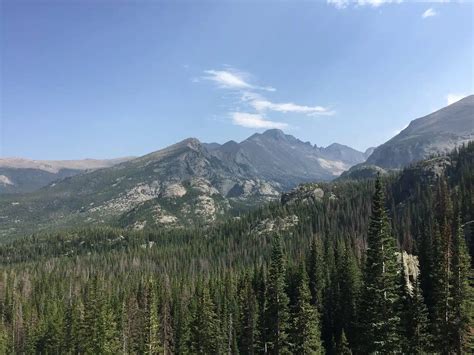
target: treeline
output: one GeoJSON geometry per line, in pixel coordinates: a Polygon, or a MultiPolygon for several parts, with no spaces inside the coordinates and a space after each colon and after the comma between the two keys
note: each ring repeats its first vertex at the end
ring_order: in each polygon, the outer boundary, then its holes
{"type": "Polygon", "coordinates": [[[1,266],[0,293],[0,353],[86,354],[119,353],[177,354],[260,353],[330,354],[405,353],[473,353],[472,292],[469,276],[472,271],[465,237],[471,236],[473,145],[453,154],[451,168],[434,180],[391,178],[385,181],[385,189],[380,181],[323,186],[328,199],[288,206],[272,205],[234,221],[203,231],[185,231],[134,233],[108,229],[80,231],[35,237],[0,247],[1,266]],[[261,220],[289,216],[298,215],[298,225],[274,234],[255,234],[252,229],[261,220]]]}

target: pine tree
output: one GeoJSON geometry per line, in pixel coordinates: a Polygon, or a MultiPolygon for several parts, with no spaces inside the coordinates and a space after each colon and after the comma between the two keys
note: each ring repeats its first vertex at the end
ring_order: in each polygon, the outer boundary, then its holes
{"type": "Polygon", "coordinates": [[[468,349],[469,338],[470,314],[472,311],[474,295],[469,283],[470,263],[470,257],[468,253],[463,231],[460,217],[458,217],[457,224],[457,233],[453,236],[452,251],[452,257],[450,298],[451,302],[450,307],[449,332],[450,338],[450,350],[458,354],[471,352],[473,349],[468,349]]]}
{"type": "Polygon", "coordinates": [[[188,310],[187,304],[188,300],[185,300],[182,294],[183,292],[183,285],[180,285],[179,289],[180,293],[179,295],[175,295],[172,310],[172,327],[174,331],[173,343],[174,347],[174,352],[177,354],[184,354],[189,353],[188,349],[190,333],[189,335],[189,324],[190,314],[192,314],[193,309],[191,305],[188,310]]]}
{"type": "Polygon", "coordinates": [[[266,337],[267,335],[266,352],[273,354],[283,354],[288,352],[288,297],[285,291],[285,269],[283,253],[279,235],[273,237],[271,260],[268,277],[268,281],[266,297],[266,337]]]}
{"type": "Polygon", "coordinates": [[[257,316],[256,323],[255,346],[256,353],[264,353],[266,348],[267,339],[266,318],[266,278],[264,264],[262,263],[259,268],[255,265],[253,277],[252,284],[256,299],[257,311],[256,309],[257,316]]]}
{"type": "Polygon", "coordinates": [[[324,310],[322,308],[323,302],[323,291],[325,287],[324,270],[324,264],[322,256],[320,243],[314,238],[311,243],[310,250],[307,263],[308,267],[309,287],[311,294],[311,304],[317,306],[320,313],[324,310]]]}
{"type": "Polygon", "coordinates": [[[103,307],[102,312],[101,319],[103,323],[102,326],[103,331],[102,334],[102,353],[107,354],[113,354],[117,353],[120,349],[120,344],[118,336],[119,332],[115,315],[113,311],[113,307],[108,303],[103,307]]]}
{"type": "Polygon", "coordinates": [[[165,355],[174,353],[174,346],[173,337],[174,333],[173,329],[171,309],[171,298],[169,280],[168,276],[166,276],[164,281],[163,288],[161,307],[161,342],[163,346],[163,354],[165,355]]]}
{"type": "Polygon", "coordinates": [[[85,298],[84,302],[83,315],[80,332],[80,345],[83,352],[88,353],[97,353],[101,347],[101,331],[100,327],[102,320],[100,319],[101,313],[101,301],[100,292],[98,292],[98,280],[96,276],[87,286],[85,298]]]}
{"type": "Polygon", "coordinates": [[[357,306],[359,302],[359,298],[362,280],[360,270],[353,252],[347,247],[344,252],[341,264],[338,273],[340,294],[339,292],[339,304],[340,322],[339,326],[344,329],[350,344],[355,344],[357,336],[356,330],[357,314],[357,306]]]}
{"type": "Polygon", "coordinates": [[[396,310],[396,306],[398,302],[397,287],[397,275],[398,265],[395,250],[395,242],[390,232],[388,219],[385,209],[383,187],[379,177],[376,181],[376,190],[373,198],[371,215],[367,241],[368,245],[366,261],[364,272],[364,284],[362,292],[360,311],[361,332],[360,336],[362,341],[361,351],[365,353],[391,353],[400,351],[400,342],[398,334],[399,317],[396,310]]]}
{"type": "Polygon", "coordinates": [[[344,329],[343,329],[339,340],[336,347],[336,355],[352,355],[352,352],[349,346],[348,340],[347,340],[344,329]]]}
{"type": "Polygon", "coordinates": [[[238,347],[241,354],[254,354],[255,352],[256,339],[257,303],[253,288],[250,282],[248,275],[246,274],[242,282],[240,289],[239,303],[241,307],[240,310],[238,340],[238,347]]]}
{"type": "Polygon", "coordinates": [[[189,326],[189,349],[192,354],[218,354],[220,351],[220,343],[221,339],[220,334],[220,327],[219,320],[215,311],[215,307],[210,296],[208,288],[198,285],[192,306],[192,316],[189,326]]]}
{"type": "Polygon", "coordinates": [[[150,279],[147,284],[145,316],[145,352],[148,354],[156,354],[163,353],[163,350],[161,342],[160,325],[160,320],[158,316],[158,303],[155,286],[153,281],[154,280],[150,279]]]}
{"type": "Polygon", "coordinates": [[[100,287],[101,281],[96,275],[90,283],[84,304],[83,319],[80,331],[80,345],[82,352],[89,353],[109,353],[117,351],[119,347],[117,340],[117,330],[115,318],[110,307],[104,299],[103,293],[100,287]]]}
{"type": "Polygon", "coordinates": [[[79,352],[79,347],[78,340],[80,328],[80,313],[77,304],[70,298],[64,314],[64,332],[63,347],[62,352],[67,353],[75,353],[79,352]]]}
{"type": "Polygon", "coordinates": [[[428,311],[424,301],[418,279],[414,279],[411,290],[410,291],[408,277],[405,273],[404,260],[404,255],[402,251],[401,256],[400,289],[400,315],[401,319],[400,326],[400,331],[402,348],[402,352],[408,354],[423,354],[431,351],[431,335],[429,331],[428,311]]]}
{"type": "Polygon", "coordinates": [[[435,209],[436,217],[433,238],[433,264],[431,270],[432,290],[430,295],[432,300],[432,310],[431,317],[432,333],[434,337],[434,347],[445,353],[450,353],[450,342],[448,334],[450,329],[449,325],[450,315],[450,294],[452,277],[451,273],[452,241],[452,203],[450,198],[447,184],[445,180],[441,180],[438,184],[437,188],[435,209]]]}
{"type": "Polygon", "coordinates": [[[292,310],[292,325],[290,333],[291,335],[291,349],[293,354],[323,354],[323,349],[320,338],[321,338],[319,326],[319,317],[316,306],[311,305],[311,295],[309,291],[307,274],[303,264],[301,264],[297,277],[298,282],[296,290],[296,302],[292,310]]]}

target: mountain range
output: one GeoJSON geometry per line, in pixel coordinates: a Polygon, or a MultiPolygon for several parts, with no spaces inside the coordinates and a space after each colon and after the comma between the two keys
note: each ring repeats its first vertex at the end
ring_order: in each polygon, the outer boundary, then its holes
{"type": "Polygon", "coordinates": [[[21,158],[0,158],[0,194],[5,193],[17,193],[32,192],[57,180],[72,176],[88,171],[112,166],[130,159],[132,157],[124,157],[126,158],[108,159],[58,160],[36,160],[21,158]]]}
{"type": "Polygon", "coordinates": [[[301,183],[332,180],[344,172],[342,179],[369,177],[376,173],[397,169],[432,155],[445,153],[455,147],[470,140],[474,131],[474,96],[470,96],[432,114],[412,121],[408,127],[383,145],[363,152],[336,143],[326,147],[318,147],[275,129],[255,134],[240,143],[230,141],[224,144],[202,143],[194,137],[141,157],[101,161],[89,160],[79,161],[53,162],[0,159],[0,187],[4,193],[0,200],[0,237],[37,230],[88,224],[110,224],[135,229],[165,226],[177,227],[192,224],[205,224],[252,207],[263,202],[278,199],[281,193],[291,189],[301,183]],[[11,192],[29,192],[20,194],[11,192]]]}
{"type": "Polygon", "coordinates": [[[25,230],[89,223],[110,223],[137,229],[152,226],[177,226],[186,223],[207,223],[215,220],[229,212],[245,209],[260,202],[279,198],[280,193],[304,182],[330,180],[351,166],[366,159],[365,154],[348,147],[334,144],[326,148],[321,148],[299,140],[278,130],[269,130],[261,134],[255,134],[240,143],[232,141],[222,144],[205,144],[194,138],[190,138],[166,148],[138,158],[128,159],[110,167],[92,170],[58,180],[32,193],[4,195],[0,203],[0,228],[5,234],[25,230]]]}
{"type": "MultiPolygon", "coordinates": [[[[216,158],[222,160],[227,164],[245,166],[249,173],[255,177],[278,181],[285,189],[303,181],[318,180],[330,180],[351,166],[365,161],[368,155],[344,145],[335,143],[325,148],[313,146],[308,142],[304,143],[290,135],[285,134],[279,130],[269,130],[262,134],[255,134],[240,143],[230,141],[224,144],[212,143],[202,143],[203,147],[216,158]]],[[[99,160],[98,159],[66,160],[35,160],[20,158],[0,158],[0,193],[19,193],[32,192],[61,179],[103,168],[111,167],[117,164],[134,159],[134,157],[99,160]]],[[[146,156],[151,157],[160,154],[156,152],[146,156]]]]}

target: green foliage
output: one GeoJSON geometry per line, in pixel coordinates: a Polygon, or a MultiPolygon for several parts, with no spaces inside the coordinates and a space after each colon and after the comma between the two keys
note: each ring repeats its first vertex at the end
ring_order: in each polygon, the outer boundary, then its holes
{"type": "Polygon", "coordinates": [[[289,326],[288,297],[285,291],[285,263],[279,235],[273,236],[273,242],[270,266],[269,268],[267,289],[266,296],[266,302],[265,317],[267,338],[266,347],[267,351],[274,354],[288,353],[288,330],[289,326]]]}
{"type": "Polygon", "coordinates": [[[196,293],[192,302],[191,313],[191,319],[189,325],[189,340],[188,347],[191,354],[217,354],[221,352],[220,329],[221,325],[215,311],[215,307],[210,296],[208,288],[200,285],[196,288],[196,293]]]}
{"type": "Polygon", "coordinates": [[[296,276],[297,280],[296,291],[296,301],[292,309],[292,322],[290,334],[291,352],[295,354],[322,354],[324,351],[320,340],[319,315],[316,307],[310,303],[311,299],[311,295],[309,291],[308,280],[305,268],[303,263],[299,268],[298,274],[296,276]]]}
{"type": "Polygon", "coordinates": [[[364,283],[361,301],[361,330],[362,344],[361,349],[366,353],[392,353],[400,351],[400,341],[398,331],[399,316],[396,311],[396,306],[398,301],[397,286],[397,263],[395,251],[395,241],[391,234],[387,215],[385,209],[385,201],[381,181],[377,178],[367,241],[368,245],[366,263],[364,271],[364,283]]]}
{"type": "Polygon", "coordinates": [[[214,354],[225,353],[257,354],[268,353],[321,353],[340,354],[380,352],[422,353],[436,351],[447,353],[470,353],[472,348],[472,281],[469,252],[471,236],[474,144],[452,153],[452,163],[440,177],[428,175],[412,166],[397,176],[386,177],[383,182],[365,181],[317,185],[325,191],[323,199],[298,200],[285,204],[273,203],[210,227],[135,232],[107,227],[67,230],[27,237],[0,246],[0,353],[81,353],[85,354],[114,353],[214,354]],[[396,256],[399,249],[419,256],[421,275],[409,274],[413,288],[408,288],[396,256]],[[269,226],[286,219],[299,221],[282,229],[265,230],[269,226]]]}

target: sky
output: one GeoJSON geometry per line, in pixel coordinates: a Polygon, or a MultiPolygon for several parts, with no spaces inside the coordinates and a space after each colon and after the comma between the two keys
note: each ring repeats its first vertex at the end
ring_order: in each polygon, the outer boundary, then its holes
{"type": "Polygon", "coordinates": [[[146,154],[189,137],[195,137],[204,142],[241,141],[254,133],[277,127],[300,139],[322,147],[337,142],[361,150],[381,144],[396,134],[412,120],[430,113],[474,92],[474,6],[472,2],[425,2],[377,0],[283,1],[122,1],[102,0],[44,1],[2,0],[0,18],[0,157],[23,157],[37,159],[107,158],[146,154]]]}

